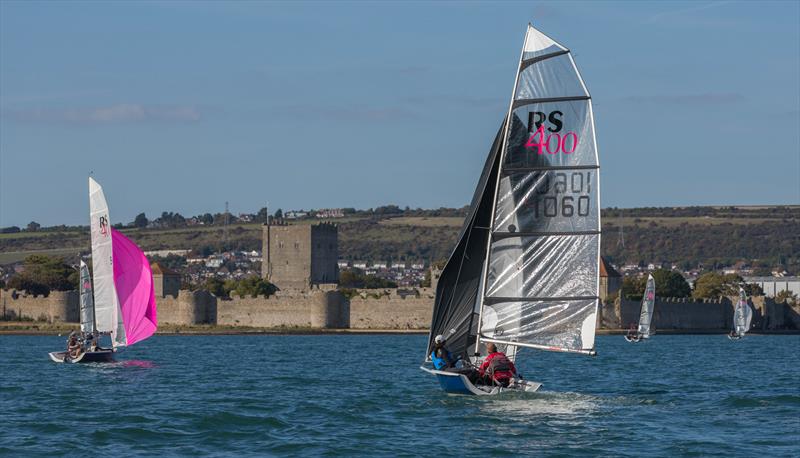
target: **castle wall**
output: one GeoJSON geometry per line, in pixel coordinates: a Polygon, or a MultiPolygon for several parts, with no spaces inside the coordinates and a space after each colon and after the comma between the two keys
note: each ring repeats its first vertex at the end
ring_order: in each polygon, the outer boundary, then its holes
{"type": "Polygon", "coordinates": [[[158,311],[158,317],[159,323],[184,325],[203,324],[216,324],[217,320],[217,298],[210,293],[205,291],[195,291],[181,290],[177,296],[168,296],[156,299],[158,311]]]}
{"type": "Polygon", "coordinates": [[[281,293],[268,297],[260,297],[256,298],[248,297],[217,301],[217,325],[261,327],[346,328],[349,323],[349,309],[346,299],[339,291],[315,289],[309,292],[291,294],[281,293]]]}
{"type": "Polygon", "coordinates": [[[12,290],[0,290],[0,312],[5,319],[9,320],[20,319],[53,322],[80,322],[79,295],[77,291],[51,291],[48,297],[28,295],[25,291],[19,292],[12,290]]]}
{"type": "Polygon", "coordinates": [[[400,290],[395,289],[385,290],[388,294],[375,298],[370,295],[383,293],[384,290],[361,290],[359,295],[350,299],[350,327],[354,329],[429,329],[431,321],[435,290],[428,288],[419,288],[417,294],[402,294],[400,290]]]}
{"type": "MultiPolygon", "coordinates": [[[[654,307],[653,325],[657,329],[677,329],[681,330],[702,329],[709,329],[728,330],[732,328],[735,301],[739,298],[725,298],[701,301],[696,301],[686,298],[663,298],[657,297],[654,307]]],[[[772,299],[760,296],[750,298],[749,302],[755,311],[750,329],[761,330],[782,329],[791,324],[790,320],[786,320],[787,313],[785,304],[776,304],[772,299]]],[[[640,301],[622,300],[618,299],[613,307],[607,306],[603,309],[603,326],[626,328],[632,323],[639,323],[640,301]]]]}

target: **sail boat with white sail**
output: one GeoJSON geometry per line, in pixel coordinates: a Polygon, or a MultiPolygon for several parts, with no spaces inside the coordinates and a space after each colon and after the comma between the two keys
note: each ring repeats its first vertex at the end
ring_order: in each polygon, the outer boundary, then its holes
{"type": "Polygon", "coordinates": [[[107,203],[101,186],[90,176],[89,181],[91,243],[92,247],[93,273],[91,280],[88,267],[81,260],[80,281],[81,334],[72,333],[69,338],[67,351],[48,353],[53,362],[105,362],[113,360],[113,354],[118,349],[150,337],[157,329],[157,313],[152,273],[146,256],[133,242],[111,227],[107,203]],[[111,348],[99,347],[99,338],[107,334],[111,340],[111,348]]]}
{"type": "Polygon", "coordinates": [[[728,337],[732,340],[738,340],[744,337],[747,331],[749,331],[752,319],[753,313],[751,306],[747,302],[747,296],[745,290],[741,287],[739,287],[739,299],[734,309],[733,328],[728,337]]]}
{"type": "Polygon", "coordinates": [[[651,335],[651,324],[654,310],[655,294],[655,282],[652,274],[648,274],[645,291],[642,300],[638,328],[628,333],[624,338],[629,342],[638,342],[642,339],[649,339],[651,335]]]}
{"type": "Polygon", "coordinates": [[[446,392],[468,394],[494,394],[508,390],[535,391],[541,385],[516,377],[508,387],[474,385],[464,371],[470,366],[478,365],[486,355],[486,344],[491,343],[504,350],[509,359],[514,360],[519,349],[528,348],[593,355],[598,307],[600,230],[598,159],[591,99],[569,50],[529,24],[526,33],[509,109],[488,156],[455,248],[442,272],[438,283],[424,370],[435,375],[446,392]],[[441,336],[446,346],[463,367],[457,370],[436,370],[426,366],[435,347],[434,337],[441,336]]]}

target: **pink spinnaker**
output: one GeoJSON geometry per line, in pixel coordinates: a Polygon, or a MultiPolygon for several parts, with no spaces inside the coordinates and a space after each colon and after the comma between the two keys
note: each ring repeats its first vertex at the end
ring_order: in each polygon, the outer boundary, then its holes
{"type": "Polygon", "coordinates": [[[116,230],[112,229],[114,281],[121,310],[127,346],[150,337],[157,329],[157,311],[152,274],[149,262],[144,254],[133,242],[116,230]]]}

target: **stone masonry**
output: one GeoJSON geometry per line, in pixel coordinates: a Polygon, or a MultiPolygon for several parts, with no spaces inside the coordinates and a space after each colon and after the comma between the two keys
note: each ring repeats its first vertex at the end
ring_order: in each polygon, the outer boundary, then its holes
{"type": "Polygon", "coordinates": [[[281,290],[309,291],[314,285],[334,284],[338,283],[338,234],[336,225],[326,223],[315,225],[264,225],[262,245],[262,277],[274,284],[281,290]]]}

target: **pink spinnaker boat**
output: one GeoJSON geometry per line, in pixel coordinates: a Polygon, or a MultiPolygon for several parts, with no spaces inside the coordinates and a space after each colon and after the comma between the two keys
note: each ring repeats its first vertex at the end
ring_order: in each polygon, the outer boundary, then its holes
{"type": "Polygon", "coordinates": [[[111,227],[107,203],[101,185],[89,177],[90,216],[93,268],[93,289],[88,277],[88,268],[82,264],[81,269],[81,336],[71,335],[68,341],[68,351],[50,353],[51,360],[58,362],[92,362],[111,361],[117,348],[134,344],[151,336],[157,330],[157,311],[152,274],[149,262],[143,252],[132,241],[111,227]],[[112,348],[102,348],[97,345],[100,335],[110,335],[112,348]]]}

